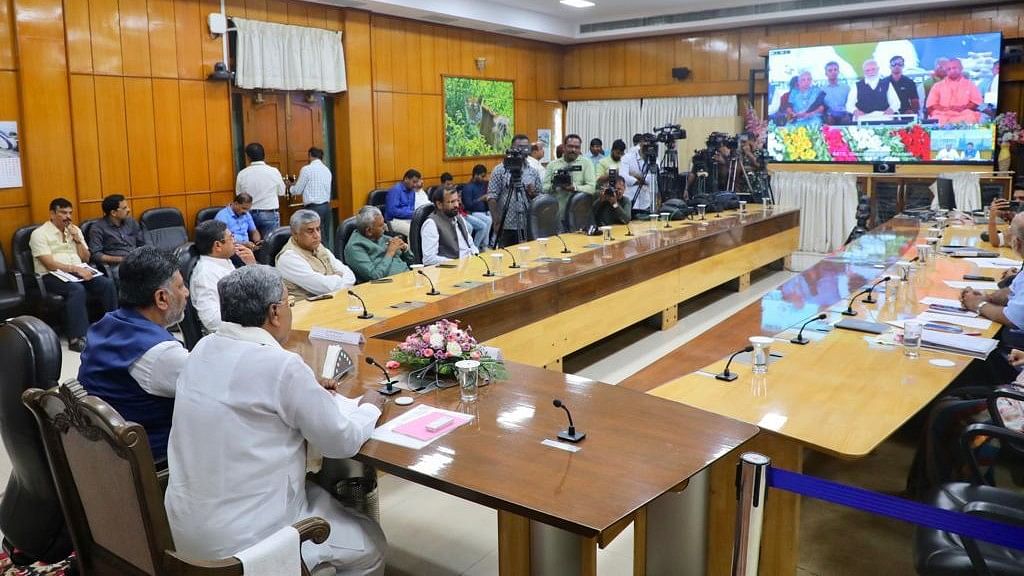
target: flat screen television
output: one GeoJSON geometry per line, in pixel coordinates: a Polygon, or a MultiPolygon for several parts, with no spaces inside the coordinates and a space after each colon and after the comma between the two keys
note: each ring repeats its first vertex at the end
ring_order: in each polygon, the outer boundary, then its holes
{"type": "Polygon", "coordinates": [[[996,133],[993,121],[998,105],[1000,32],[771,50],[768,57],[768,158],[777,162],[882,162],[992,164],[996,133]]]}

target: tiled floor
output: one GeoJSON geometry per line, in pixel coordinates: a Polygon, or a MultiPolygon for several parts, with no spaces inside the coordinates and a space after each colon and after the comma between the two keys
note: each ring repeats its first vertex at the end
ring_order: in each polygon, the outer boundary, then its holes
{"type": "MultiPolygon", "coordinates": [[[[382,525],[389,538],[389,575],[402,576],[496,575],[497,571],[496,513],[491,510],[391,476],[382,476],[380,483],[382,525]]],[[[806,500],[802,507],[800,576],[835,575],[912,574],[910,562],[910,528],[902,524],[886,521],[806,500]]],[[[680,324],[664,332],[642,323],[568,358],[566,367],[582,375],[614,384],[742,308],[792,275],[788,272],[765,274],[742,293],[714,290],[680,307],[680,324]]],[[[900,490],[912,449],[910,441],[891,440],[865,461],[849,463],[811,454],[807,455],[806,472],[873,489],[895,491],[900,490]]],[[[611,576],[632,574],[632,529],[627,529],[606,549],[599,552],[599,574],[611,576]]],[[[62,375],[67,378],[77,373],[78,355],[65,351],[62,375]]],[[[5,454],[0,450],[0,491],[11,469],[5,454]]]]}

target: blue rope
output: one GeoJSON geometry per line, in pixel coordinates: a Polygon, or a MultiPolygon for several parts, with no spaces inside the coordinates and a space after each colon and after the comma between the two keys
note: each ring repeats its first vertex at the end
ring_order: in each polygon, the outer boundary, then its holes
{"type": "Polygon", "coordinates": [[[981,517],[942,509],[898,497],[878,493],[769,466],[767,473],[767,486],[883,516],[996,544],[1002,546],[1024,550],[1024,527],[988,520],[981,517]]]}

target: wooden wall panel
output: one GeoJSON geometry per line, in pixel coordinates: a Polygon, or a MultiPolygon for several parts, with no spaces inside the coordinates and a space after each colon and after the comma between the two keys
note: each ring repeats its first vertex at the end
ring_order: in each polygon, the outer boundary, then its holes
{"type": "Polygon", "coordinates": [[[149,35],[148,6],[146,0],[119,0],[122,56],[124,74],[134,76],[150,76],[151,71],[149,35]]]}
{"type": "Polygon", "coordinates": [[[127,138],[127,127],[124,86],[124,79],[119,77],[94,76],[98,143],[103,196],[114,194],[131,195],[127,138]]]}
{"type": "Polygon", "coordinates": [[[124,84],[126,111],[126,123],[131,191],[130,196],[143,196],[156,195],[159,191],[156,138],[152,80],[148,78],[125,78],[124,84]]]}
{"type": "Polygon", "coordinates": [[[202,47],[202,37],[205,33],[203,23],[205,16],[200,14],[200,6],[198,0],[175,0],[174,8],[177,54],[177,74],[179,78],[197,79],[204,78],[202,47]]]}
{"type": "Polygon", "coordinates": [[[92,50],[93,70],[98,74],[122,74],[122,55],[119,8],[118,0],[89,0],[88,4],[92,50]]]}
{"type": "Polygon", "coordinates": [[[157,159],[159,190],[160,194],[168,194],[184,190],[183,141],[181,124],[177,120],[180,116],[180,110],[178,82],[176,80],[154,79],[154,117],[160,120],[156,123],[155,135],[158,152],[157,159]]]}
{"type": "MultiPolygon", "coordinates": [[[[29,201],[26,187],[0,189],[0,244],[4,249],[7,255],[11,254],[9,241],[15,229],[29,222],[29,201]]],[[[19,121],[20,117],[18,104],[17,81],[16,73],[10,70],[0,71],[0,118],[19,121]]],[[[0,25],[5,25],[4,21],[0,21],[0,25]]]]}
{"type": "Polygon", "coordinates": [[[93,72],[91,26],[89,4],[88,0],[69,0],[65,5],[65,22],[67,43],[68,63],[71,73],[83,73],[87,74],[93,72]]]}
{"type": "Polygon", "coordinates": [[[179,82],[179,95],[181,130],[183,138],[183,160],[185,183],[185,190],[189,192],[210,190],[210,179],[205,102],[206,98],[203,81],[184,81],[179,82]]]}
{"type": "Polygon", "coordinates": [[[12,24],[12,16],[13,12],[11,4],[11,0],[0,0],[0,70],[15,70],[15,55],[14,38],[12,24]]]}
{"type": "Polygon", "coordinates": [[[175,17],[175,5],[174,0],[148,0],[148,17],[151,70],[152,76],[162,78],[176,78],[178,73],[177,60],[177,45],[175,17]]]}
{"type": "Polygon", "coordinates": [[[79,199],[83,201],[99,200],[104,196],[100,173],[99,137],[97,132],[96,97],[93,76],[72,74],[70,78],[70,91],[72,106],[72,144],[74,152],[76,179],[79,199]]]}
{"type": "Polygon", "coordinates": [[[204,83],[206,116],[210,190],[234,190],[234,171],[232,149],[231,118],[228,96],[228,86],[223,83],[204,83]]]}

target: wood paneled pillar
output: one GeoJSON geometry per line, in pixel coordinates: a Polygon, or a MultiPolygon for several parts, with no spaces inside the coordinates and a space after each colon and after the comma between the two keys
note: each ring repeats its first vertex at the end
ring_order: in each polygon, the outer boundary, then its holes
{"type": "Polygon", "coordinates": [[[337,175],[339,218],[345,218],[364,205],[369,191],[375,187],[375,159],[374,155],[373,104],[370,14],[364,11],[346,10],[344,14],[344,26],[343,39],[345,51],[348,90],[337,101],[335,120],[335,154],[337,161],[337,175]]]}
{"type": "Polygon", "coordinates": [[[67,59],[65,44],[63,3],[59,0],[14,0],[14,28],[18,59],[19,75],[18,85],[21,107],[19,141],[22,158],[24,184],[30,193],[31,218],[39,223],[47,218],[49,200],[60,195],[77,204],[77,192],[74,167],[67,59]]]}

